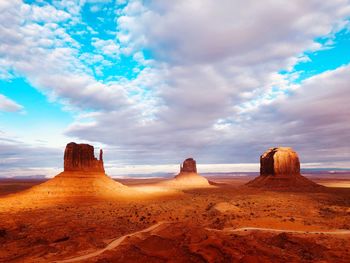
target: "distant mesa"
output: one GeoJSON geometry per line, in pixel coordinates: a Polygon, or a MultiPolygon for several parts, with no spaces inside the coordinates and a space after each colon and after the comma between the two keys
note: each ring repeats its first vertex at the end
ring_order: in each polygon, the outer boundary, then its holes
{"type": "Polygon", "coordinates": [[[100,150],[99,159],[96,159],[94,155],[94,147],[88,144],[79,144],[72,142],[67,144],[64,155],[64,171],[68,172],[70,171],[93,172],[98,172],[105,173],[104,167],[103,160],[103,153],[102,149],[100,150]]]}
{"type": "Polygon", "coordinates": [[[180,187],[206,187],[210,186],[210,184],[208,180],[202,176],[197,173],[196,161],[192,158],[187,158],[180,167],[180,173],[175,176],[174,178],[169,180],[164,183],[169,186],[180,187]]]}
{"type": "Polygon", "coordinates": [[[260,175],[251,181],[247,183],[247,186],[254,187],[270,189],[276,189],[305,190],[309,188],[313,188],[323,187],[319,185],[306,178],[300,174],[300,163],[298,155],[292,148],[288,147],[277,147],[269,149],[260,156],[260,175]]]}
{"type": "Polygon", "coordinates": [[[197,173],[196,161],[192,158],[188,158],[182,163],[184,164],[180,165],[180,173],[197,173]]]}

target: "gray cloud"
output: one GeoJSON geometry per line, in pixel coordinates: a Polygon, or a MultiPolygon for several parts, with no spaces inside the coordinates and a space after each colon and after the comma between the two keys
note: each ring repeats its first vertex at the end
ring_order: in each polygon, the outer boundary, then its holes
{"type": "MultiPolygon", "coordinates": [[[[298,57],[303,51],[322,48],[312,40],[317,36],[329,34],[348,14],[348,1],[343,1],[328,3],[297,1],[289,4],[272,1],[261,3],[242,1],[223,1],[218,4],[213,1],[179,1],[168,3],[161,1],[150,1],[144,6],[138,1],[133,1],[124,9],[124,15],[118,19],[122,44],[136,49],[143,47],[149,48],[157,60],[153,68],[157,80],[149,87],[157,98],[152,118],[145,121],[136,109],[126,109],[96,116],[94,123],[87,124],[74,123],[67,129],[67,134],[94,141],[100,141],[117,147],[115,157],[121,161],[145,163],[164,163],[178,160],[178,156],[196,155],[202,162],[256,162],[259,155],[267,148],[274,145],[290,145],[301,151],[308,161],[331,158],[340,159],[332,154],[338,151],[344,153],[345,148],[338,145],[340,141],[323,145],[318,142],[312,143],[311,138],[331,122],[339,120],[338,128],[344,133],[346,126],[342,126],[342,121],[336,118],[331,121],[325,112],[324,117],[315,119],[314,115],[320,110],[309,106],[316,103],[320,106],[334,103],[342,86],[333,85],[329,94],[322,99],[317,98],[318,91],[310,92],[309,82],[305,82],[300,88],[301,96],[293,94],[282,103],[276,95],[276,102],[264,100],[273,86],[292,91],[295,87],[283,76],[276,73],[282,69],[289,69],[298,61],[298,57]],[[258,103],[246,113],[241,113],[239,108],[246,103],[258,103]],[[310,115],[293,112],[294,104],[298,104],[297,108],[309,111],[310,115]],[[325,147],[332,147],[326,155],[320,149],[325,147]],[[311,121],[318,123],[307,126],[311,121]]],[[[338,134],[337,130],[328,129],[322,132],[324,138],[330,136],[336,138],[338,134]]]]}
{"type": "Polygon", "coordinates": [[[121,12],[122,16],[118,20],[118,45],[103,52],[115,56],[120,52],[125,54],[134,52],[140,56],[138,61],[146,66],[135,79],[104,83],[96,80],[91,69],[84,64],[81,58],[90,56],[81,54],[79,43],[73,40],[61,23],[79,20],[79,8],[72,5],[59,23],[56,19],[42,26],[34,21],[45,16],[21,11],[20,2],[5,7],[0,18],[0,29],[1,39],[0,52],[16,74],[26,76],[31,83],[52,99],[56,99],[69,107],[77,107],[82,110],[94,109],[93,114],[83,115],[67,128],[66,135],[80,139],[107,145],[107,160],[123,164],[148,164],[175,163],[190,155],[205,163],[224,163],[257,162],[262,150],[275,145],[290,145],[300,152],[302,159],[309,162],[326,161],[344,161],[349,159],[348,115],[346,84],[348,80],[348,66],[309,79],[296,88],[286,76],[277,73],[282,70],[290,70],[300,59],[300,55],[307,50],[316,50],[323,47],[313,39],[329,34],[342,25],[350,13],[349,2],[342,0],[329,2],[311,1],[282,2],[270,0],[259,3],[255,1],[191,1],[176,1],[131,1],[121,12]],[[145,60],[139,53],[146,48],[153,56],[154,60],[145,60]],[[24,15],[28,23],[20,24],[24,15]],[[272,93],[273,87],[277,88],[278,92],[272,93]]]}
{"type": "Polygon", "coordinates": [[[349,118],[350,114],[348,86],[350,67],[348,66],[321,74],[305,81],[292,93],[285,97],[281,97],[269,105],[263,106],[236,120],[220,127],[215,126],[201,127],[195,125],[176,129],[177,122],[171,123],[161,121],[144,125],[130,125],[122,126],[129,122],[127,116],[111,115],[98,117],[96,124],[88,127],[73,125],[68,132],[88,139],[102,141],[109,145],[118,145],[118,147],[109,149],[114,158],[122,162],[155,163],[172,163],[181,156],[193,155],[203,162],[216,163],[257,162],[260,154],[266,149],[272,146],[287,145],[294,147],[300,154],[304,162],[312,162],[348,161],[350,157],[350,139],[348,131],[350,127],[349,118]],[[116,119],[120,122],[111,122],[116,119]]]}
{"type": "Polygon", "coordinates": [[[307,161],[318,160],[318,161],[337,160],[350,160],[350,136],[348,132],[350,125],[349,119],[350,113],[348,85],[350,73],[350,66],[344,66],[333,71],[329,71],[308,79],[291,95],[275,102],[269,110],[271,115],[269,121],[278,120],[282,125],[286,125],[287,129],[280,131],[280,134],[285,141],[289,141],[300,148],[304,155],[307,161]]]}
{"type": "Polygon", "coordinates": [[[146,7],[136,1],[132,1],[125,9],[125,15],[119,18],[120,27],[123,34],[128,35],[127,42],[132,42],[136,45],[144,45],[152,50],[155,56],[162,60],[193,64],[198,63],[212,63],[229,59],[234,59],[238,62],[258,63],[262,60],[277,58],[284,59],[304,51],[306,47],[311,48],[314,37],[330,33],[333,22],[338,22],[343,19],[347,11],[348,1],[325,2],[321,3],[316,0],[307,2],[300,0],[287,3],[274,0],[270,0],[262,2],[250,1],[239,1],[225,0],[218,3],[212,0],[196,1],[188,1],[184,0],[168,3],[159,0],[147,1],[146,7]]]}
{"type": "Polygon", "coordinates": [[[19,175],[55,175],[58,171],[62,169],[63,155],[63,149],[59,149],[41,145],[30,145],[17,139],[13,139],[7,134],[0,132],[0,177],[9,177],[19,175]]]}

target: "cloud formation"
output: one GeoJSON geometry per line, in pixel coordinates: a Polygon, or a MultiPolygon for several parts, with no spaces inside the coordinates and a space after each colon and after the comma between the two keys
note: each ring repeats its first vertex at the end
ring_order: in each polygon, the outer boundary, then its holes
{"type": "MultiPolygon", "coordinates": [[[[128,104],[124,88],[114,83],[108,85],[96,80],[91,69],[80,60],[81,52],[81,45],[68,33],[70,24],[80,17],[55,8],[50,5],[40,6],[25,4],[20,1],[8,1],[6,5],[1,5],[0,30],[0,54],[13,76],[26,77],[32,85],[47,95],[52,100],[59,100],[63,103],[83,110],[90,109],[109,110],[124,106],[128,104]]],[[[112,52],[110,48],[104,47],[108,53],[112,52]]]]}
{"type": "Polygon", "coordinates": [[[289,95],[278,100],[261,111],[266,114],[267,122],[274,123],[280,128],[278,135],[281,136],[280,143],[285,142],[294,145],[300,149],[306,161],[312,161],[317,160],[321,162],[326,162],[330,160],[337,161],[348,160],[350,156],[350,135],[346,131],[350,129],[350,124],[349,120],[350,112],[350,105],[347,103],[350,99],[348,84],[350,80],[350,66],[344,66],[334,70],[325,72],[305,80],[296,90],[289,95]]]}
{"type": "MultiPolygon", "coordinates": [[[[310,161],[322,158],[321,154],[313,154],[315,150],[323,148],[316,144],[304,145],[307,140],[304,136],[287,134],[293,122],[303,123],[305,115],[287,111],[287,107],[292,108],[294,103],[303,104],[290,96],[296,88],[303,90],[305,105],[296,107],[310,112],[309,119],[321,111],[312,108],[310,102],[316,100],[317,87],[313,87],[313,92],[309,92],[309,81],[297,87],[290,79],[290,75],[278,74],[282,70],[290,70],[301,58],[303,51],[322,49],[321,45],[313,40],[318,36],[327,35],[344,23],[344,18],[348,16],[349,9],[346,1],[327,3],[297,1],[288,4],[271,1],[253,4],[248,1],[223,1],[218,4],[211,1],[179,1],[168,3],[161,1],[150,1],[146,6],[139,1],[132,1],[124,9],[118,20],[120,29],[118,33],[121,44],[136,50],[143,48],[149,49],[155,58],[155,63],[150,71],[155,79],[149,87],[156,99],[151,118],[146,120],[135,111],[114,111],[107,115],[103,114],[97,115],[93,123],[87,124],[74,123],[69,127],[67,134],[99,141],[118,147],[118,158],[141,163],[160,162],[169,162],[178,156],[195,155],[204,162],[255,162],[262,151],[268,147],[278,144],[290,144],[307,154],[310,161]],[[276,103],[283,99],[286,106],[276,103]]],[[[319,105],[327,101],[331,104],[339,95],[337,89],[342,87],[333,86],[328,95],[319,105]]],[[[326,117],[318,120],[320,127],[313,126],[315,132],[331,121],[326,117]]],[[[323,136],[334,136],[336,131],[328,130],[323,136]]],[[[335,151],[344,152],[345,148],[338,148],[338,144],[333,145],[335,151]]],[[[299,125],[300,133],[306,131],[306,126],[299,125]]]]}
{"type": "Polygon", "coordinates": [[[27,175],[39,175],[52,176],[56,174],[61,170],[61,166],[63,150],[53,148],[41,145],[30,145],[15,138],[11,138],[10,135],[0,131],[0,177],[7,177],[27,175]]]}
{"type": "Polygon", "coordinates": [[[0,111],[11,112],[18,112],[22,110],[23,108],[24,107],[20,105],[14,101],[8,98],[1,94],[0,95],[0,111]]]}
{"type": "MultiPolygon", "coordinates": [[[[106,145],[110,160],[115,160],[115,164],[160,164],[177,163],[185,157],[192,155],[201,163],[255,163],[266,148],[277,145],[290,145],[301,153],[302,160],[310,162],[344,161],[350,159],[349,130],[349,114],[347,84],[349,80],[349,65],[297,82],[299,72],[292,71],[295,65],[308,60],[305,52],[317,52],[327,47],[316,39],[320,37],[332,38],[337,31],[347,27],[350,14],[350,3],[345,0],[322,2],[316,0],[285,2],[270,0],[262,2],[252,1],[211,0],[147,1],[119,1],[113,6],[110,1],[57,1],[45,5],[27,4],[18,0],[0,2],[0,77],[4,79],[23,77],[51,100],[58,101],[67,109],[79,114],[65,132],[67,136],[106,145]],[[82,15],[84,4],[89,6],[94,15],[103,12],[114,15],[115,28],[100,34],[98,26],[89,25],[82,15]]],[[[0,95],[0,106],[16,112],[21,106],[0,95]]],[[[98,21],[106,21],[106,15],[98,21]]]]}

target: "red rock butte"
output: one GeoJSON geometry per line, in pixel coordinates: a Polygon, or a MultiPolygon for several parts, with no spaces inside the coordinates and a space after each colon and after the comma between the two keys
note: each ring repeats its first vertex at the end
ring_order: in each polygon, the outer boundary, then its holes
{"type": "Polygon", "coordinates": [[[64,154],[64,171],[70,171],[93,172],[100,172],[105,173],[104,167],[103,160],[103,153],[102,149],[100,150],[99,159],[96,159],[94,155],[94,147],[88,144],[77,144],[73,142],[67,144],[64,154]]]}
{"type": "Polygon", "coordinates": [[[188,158],[182,163],[184,164],[180,165],[180,173],[186,173],[184,172],[193,173],[197,173],[196,161],[192,158],[188,158]]]}
{"type": "Polygon", "coordinates": [[[247,183],[248,186],[253,187],[264,188],[269,189],[304,190],[318,188],[322,186],[318,185],[300,174],[300,163],[298,155],[292,148],[288,147],[276,147],[269,149],[260,156],[260,175],[251,181],[247,183]]]}
{"type": "Polygon", "coordinates": [[[66,145],[64,156],[64,171],[60,173],[53,178],[28,190],[26,194],[31,197],[38,199],[43,199],[49,197],[55,198],[60,197],[89,196],[101,197],[104,196],[123,196],[134,193],[135,191],[130,190],[127,186],[115,181],[105,174],[103,159],[103,152],[101,149],[99,159],[95,158],[93,146],[86,144],[77,144],[72,142],[66,145]]]}
{"type": "Polygon", "coordinates": [[[180,167],[180,173],[177,175],[172,179],[167,182],[168,185],[172,185],[182,187],[205,187],[210,186],[210,184],[208,180],[202,176],[197,173],[196,161],[192,158],[187,158],[180,167]]]}
{"type": "Polygon", "coordinates": [[[296,152],[292,148],[288,147],[280,147],[276,148],[271,148],[260,156],[260,175],[293,175],[300,174],[300,163],[299,158],[296,152]]]}

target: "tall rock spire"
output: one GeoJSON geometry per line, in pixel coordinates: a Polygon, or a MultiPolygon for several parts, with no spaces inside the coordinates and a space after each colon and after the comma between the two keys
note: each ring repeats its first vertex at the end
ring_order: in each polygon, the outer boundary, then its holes
{"type": "Polygon", "coordinates": [[[103,151],[104,150],[100,149],[99,157],[99,161],[103,162],[103,151]]]}

